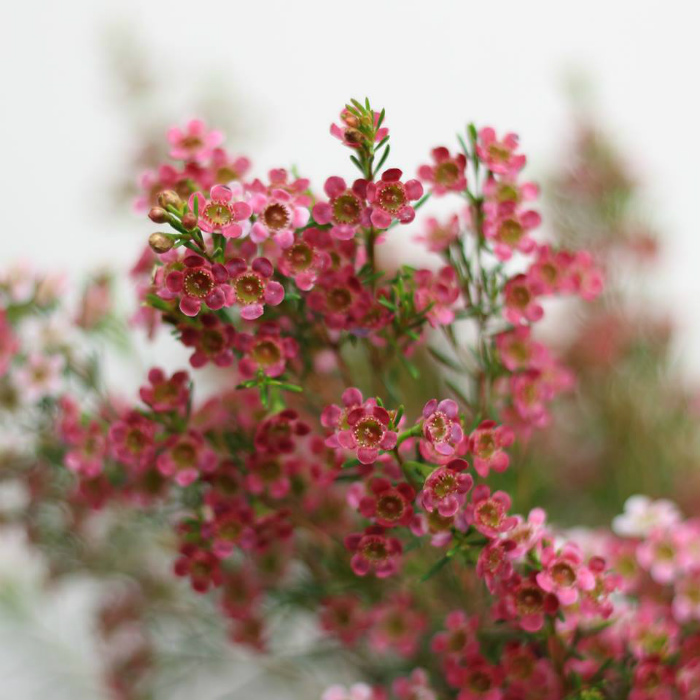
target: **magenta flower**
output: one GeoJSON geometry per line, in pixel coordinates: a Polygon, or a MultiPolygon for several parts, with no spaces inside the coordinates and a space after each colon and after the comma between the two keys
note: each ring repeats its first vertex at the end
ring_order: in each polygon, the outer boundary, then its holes
{"type": "Polygon", "coordinates": [[[513,133],[508,133],[501,140],[497,139],[494,129],[486,126],[479,131],[479,142],[476,147],[477,155],[490,171],[497,174],[510,176],[524,167],[526,163],[526,156],[516,153],[519,143],[518,136],[513,133]]]}
{"type": "Polygon", "coordinates": [[[356,275],[352,266],[348,265],[340,269],[328,269],[320,275],[314,288],[307,298],[308,305],[311,310],[324,316],[324,321],[330,329],[337,330],[351,328],[353,318],[357,318],[364,307],[365,290],[356,275]]]}
{"type": "Polygon", "coordinates": [[[450,399],[444,399],[438,403],[437,399],[431,399],[425,405],[422,412],[423,420],[423,438],[430,443],[437,453],[443,456],[450,456],[454,454],[456,446],[460,443],[464,436],[459,415],[459,408],[456,402],[450,399]]]}
{"type": "Polygon", "coordinates": [[[423,194],[423,187],[418,180],[410,180],[404,183],[401,181],[402,171],[395,168],[384,171],[379,182],[367,182],[367,198],[372,206],[370,217],[371,224],[378,229],[387,229],[395,219],[404,225],[413,221],[415,217],[415,211],[409,202],[420,199],[423,194]]]}
{"type": "Polygon", "coordinates": [[[153,464],[155,457],[155,436],[157,427],[156,423],[146,418],[133,410],[123,418],[112,425],[109,431],[109,441],[111,450],[116,459],[128,466],[132,466],[139,470],[147,469],[153,464]]]}
{"type": "Polygon", "coordinates": [[[460,231],[460,225],[459,216],[455,213],[446,223],[442,223],[433,217],[428,218],[425,223],[425,233],[415,236],[414,240],[425,244],[428,250],[432,252],[440,253],[448,249],[450,245],[458,240],[460,231]]]}
{"type": "Polygon", "coordinates": [[[498,216],[486,216],[484,223],[484,235],[495,242],[494,251],[497,258],[502,261],[509,260],[515,250],[525,253],[531,253],[536,247],[535,240],[529,236],[530,232],[541,225],[541,216],[536,212],[531,210],[519,212],[513,208],[501,207],[498,216]]]}
{"type": "Polygon", "coordinates": [[[508,516],[507,512],[511,506],[511,499],[504,491],[497,491],[492,495],[489,487],[482,484],[475,488],[472,495],[471,501],[467,506],[465,512],[468,522],[480,532],[490,538],[494,538],[512,529],[517,523],[517,519],[513,516],[508,516]]]}
{"type": "Polygon", "coordinates": [[[312,289],[322,271],[331,265],[331,258],[327,249],[332,247],[332,242],[328,232],[315,228],[308,228],[303,231],[301,236],[297,237],[292,245],[284,250],[279,257],[277,263],[279,271],[285,276],[293,278],[297,287],[303,291],[308,291],[312,289]]]}
{"type": "Polygon", "coordinates": [[[200,548],[193,544],[185,544],[180,549],[180,555],[174,563],[173,570],[176,575],[182,577],[188,577],[193,590],[200,594],[208,591],[210,587],[217,587],[222,585],[224,579],[219,558],[212,552],[200,548]]]}
{"type": "Polygon", "coordinates": [[[511,376],[509,382],[513,406],[519,418],[534,426],[542,427],[548,423],[549,419],[546,402],[552,398],[552,393],[543,380],[543,374],[537,370],[529,370],[511,376]]]}
{"type": "Polygon", "coordinates": [[[434,470],[427,478],[419,497],[420,504],[428,512],[438,511],[439,515],[446,518],[455,515],[460,508],[464,506],[467,494],[474,484],[472,476],[463,472],[468,468],[467,461],[460,459],[454,459],[447,464],[434,470]]]}
{"type": "Polygon", "coordinates": [[[207,534],[211,539],[213,552],[218,558],[223,559],[231,555],[238,545],[243,549],[249,549],[252,545],[254,540],[253,523],[253,513],[244,501],[236,499],[228,503],[226,507],[216,513],[213,521],[207,524],[207,534]]]}
{"type": "Polygon", "coordinates": [[[501,540],[492,540],[481,550],[477,562],[476,571],[478,576],[484,580],[489,591],[493,594],[497,593],[500,583],[509,579],[513,572],[513,567],[512,560],[509,555],[516,545],[510,539],[503,539],[501,540]]]}
{"type": "Polygon", "coordinates": [[[334,427],[337,431],[325,440],[327,447],[355,450],[359,461],[365,464],[371,464],[377,459],[380,450],[390,450],[395,447],[397,440],[397,433],[389,429],[390,415],[386,409],[377,405],[375,399],[368,399],[362,403],[362,394],[356,389],[352,388],[345,391],[342,398],[346,407],[344,411],[336,406],[325,407],[321,419],[323,427],[334,427]]]}
{"type": "Polygon", "coordinates": [[[97,477],[103,470],[103,465],[107,456],[107,442],[104,431],[99,422],[93,420],[85,429],[80,431],[80,436],[64,457],[64,464],[71,471],[89,478],[97,477]]]}
{"type": "Polygon", "coordinates": [[[456,700],[500,700],[504,699],[503,684],[503,671],[499,666],[490,664],[486,659],[477,654],[464,660],[460,683],[461,689],[456,700]]]}
{"type": "Polygon", "coordinates": [[[158,457],[156,463],[158,470],[163,476],[172,477],[179,486],[185,487],[192,483],[202,474],[210,473],[216,469],[218,459],[215,452],[207,446],[204,437],[197,431],[190,429],[186,433],[171,436],[165,444],[166,449],[158,457]]]}
{"type": "Polygon", "coordinates": [[[434,636],[431,643],[431,649],[434,653],[444,656],[455,656],[460,658],[478,652],[479,644],[477,636],[480,622],[477,616],[469,617],[463,610],[453,610],[446,616],[444,625],[445,629],[434,636]]]}
{"type": "Polygon", "coordinates": [[[300,438],[305,438],[311,431],[309,424],[302,420],[294,409],[287,408],[261,422],[258,426],[254,439],[255,447],[259,450],[275,454],[291,454],[296,450],[300,438]]]}
{"type": "Polygon", "coordinates": [[[544,314],[543,308],[537,301],[535,287],[529,277],[524,274],[519,274],[508,280],[504,286],[505,317],[511,323],[515,325],[520,323],[535,322],[541,319],[544,314]]]}
{"type": "Polygon", "coordinates": [[[228,282],[229,276],[226,267],[219,263],[212,264],[197,255],[189,255],[183,260],[183,269],[172,269],[165,278],[165,290],[160,290],[159,295],[164,298],[174,298],[179,295],[179,307],[183,314],[196,317],[205,303],[210,310],[217,310],[230,305],[234,302],[234,295],[228,282]]]}
{"type": "Polygon", "coordinates": [[[366,215],[365,197],[366,193],[366,182],[358,179],[349,190],[344,179],[333,175],[327,179],[324,185],[324,190],[329,199],[329,202],[318,202],[313,209],[314,220],[321,225],[332,224],[331,235],[338,240],[348,240],[353,238],[361,225],[369,226],[369,222],[366,215]]]}
{"type": "Polygon", "coordinates": [[[184,371],[175,372],[169,379],[161,368],[152,368],[147,375],[150,386],[141,387],[139,394],[143,402],[152,408],[154,412],[175,412],[182,415],[185,413],[190,395],[189,385],[190,381],[189,375],[184,371]]]}
{"type": "Polygon", "coordinates": [[[482,477],[487,477],[490,469],[499,472],[505,471],[509,464],[509,456],[502,450],[513,443],[515,437],[513,432],[508,426],[500,426],[491,420],[485,420],[469,435],[469,450],[474,456],[474,469],[482,477]]]}
{"type": "Polygon", "coordinates": [[[528,369],[541,369],[546,363],[548,359],[548,350],[544,345],[533,340],[531,327],[520,325],[512,329],[495,335],[496,346],[501,361],[505,368],[511,372],[528,369]]]}
{"type": "Polygon", "coordinates": [[[428,321],[433,328],[452,323],[455,318],[454,306],[460,296],[460,288],[456,273],[453,267],[448,265],[443,267],[436,273],[430,270],[417,270],[414,274],[416,289],[414,293],[414,302],[418,312],[428,308],[427,315],[428,321]]]}
{"type": "Polygon", "coordinates": [[[466,157],[462,153],[452,156],[446,147],[437,147],[430,152],[434,161],[434,165],[421,165],[418,171],[418,176],[424,181],[430,183],[433,194],[440,196],[450,192],[461,192],[467,188],[467,180],[465,175],[466,157]]]}
{"type": "Polygon", "coordinates": [[[234,293],[234,302],[241,307],[241,317],[246,320],[254,320],[263,315],[265,304],[272,306],[278,306],[283,300],[285,295],[283,285],[271,279],[274,271],[272,264],[267,258],[257,257],[250,266],[244,258],[235,258],[227,263],[226,268],[231,276],[231,287],[234,293]]]}
{"type": "Polygon", "coordinates": [[[385,535],[385,529],[380,526],[373,526],[365,529],[364,533],[357,533],[349,535],[345,538],[345,547],[352,552],[351,566],[355,574],[359,576],[364,576],[373,571],[378,578],[385,578],[395,573],[399,567],[400,557],[402,553],[402,546],[399,540],[385,535]]]}
{"type": "Polygon", "coordinates": [[[556,595],[561,605],[571,605],[577,601],[581,591],[591,591],[595,586],[595,578],[589,569],[583,565],[581,552],[577,546],[572,543],[567,543],[558,554],[551,546],[542,550],[540,557],[543,568],[536,576],[538,585],[546,592],[556,595]]]}
{"type": "Polygon", "coordinates": [[[519,627],[528,632],[536,632],[542,629],[544,625],[545,617],[556,614],[559,607],[557,596],[546,592],[539,584],[534,573],[529,577],[524,579],[515,573],[506,584],[505,595],[502,601],[501,610],[507,618],[516,621],[519,627]]]}
{"type": "Polygon", "coordinates": [[[365,517],[374,520],[378,525],[388,528],[399,526],[408,526],[413,516],[413,509],[412,504],[415,498],[415,490],[407,483],[403,482],[395,486],[387,478],[375,478],[370,481],[368,486],[370,494],[360,499],[358,511],[365,517]]]}
{"type": "Polygon", "coordinates": [[[236,347],[244,356],[239,363],[239,370],[244,378],[251,378],[260,370],[270,377],[278,377],[284,372],[288,361],[294,358],[298,353],[298,343],[292,338],[282,336],[279,327],[273,323],[264,323],[257,330],[255,335],[239,333],[236,338],[236,347]]]}
{"type": "MultiPolygon", "coordinates": [[[[253,210],[249,204],[243,201],[235,201],[233,188],[223,185],[215,185],[211,190],[210,196],[208,200],[199,192],[191,194],[188,204],[190,211],[194,212],[196,201],[198,214],[197,224],[201,230],[210,233],[219,233],[228,238],[239,238],[244,232],[243,228],[239,222],[247,220],[251,215],[253,210]]],[[[244,194],[240,185],[236,190],[236,194],[240,197],[244,194]]]]}
{"type": "Polygon", "coordinates": [[[430,685],[427,673],[421,668],[417,668],[413,670],[409,676],[397,678],[392,685],[392,690],[398,700],[437,700],[437,695],[430,685]]]}
{"type": "Polygon", "coordinates": [[[214,148],[220,145],[223,140],[223,134],[216,130],[208,130],[203,121],[195,119],[188,123],[184,131],[177,127],[171,127],[167,133],[167,139],[171,147],[170,157],[177,160],[196,161],[203,161],[210,157],[214,148]]]}
{"type": "Polygon", "coordinates": [[[189,360],[192,367],[199,368],[205,366],[208,362],[212,362],[219,367],[226,367],[233,364],[234,356],[232,349],[236,336],[235,330],[231,325],[223,323],[220,319],[212,314],[203,314],[199,317],[201,324],[201,328],[195,328],[188,326],[182,327],[180,340],[185,347],[195,348],[189,360]]]}
{"type": "Polygon", "coordinates": [[[303,227],[308,223],[310,216],[309,208],[300,204],[294,196],[285,189],[274,188],[267,192],[257,192],[253,194],[250,201],[254,212],[257,216],[256,220],[251,229],[250,237],[256,243],[260,243],[272,237],[279,246],[284,249],[289,248],[294,242],[294,230],[303,227]]]}

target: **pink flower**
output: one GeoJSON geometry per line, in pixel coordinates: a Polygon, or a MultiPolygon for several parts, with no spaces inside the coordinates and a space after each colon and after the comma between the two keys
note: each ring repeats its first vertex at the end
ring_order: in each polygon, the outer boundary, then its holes
{"type": "Polygon", "coordinates": [[[513,529],[508,532],[508,539],[515,545],[508,553],[511,559],[520,559],[527,555],[530,550],[534,550],[548,534],[545,528],[546,516],[545,511],[540,508],[534,508],[530,512],[526,521],[521,515],[516,515],[517,522],[513,529]]]}
{"type": "Polygon", "coordinates": [[[463,440],[463,432],[459,415],[459,408],[456,402],[450,399],[444,399],[438,403],[437,399],[432,399],[426,403],[423,409],[423,436],[441,456],[452,456],[455,452],[455,447],[463,440]]]}
{"type": "Polygon", "coordinates": [[[496,174],[510,176],[511,173],[521,170],[526,165],[526,156],[516,153],[519,143],[518,136],[513,133],[507,133],[501,140],[497,139],[494,129],[486,126],[479,131],[479,142],[476,147],[477,155],[490,171],[496,174]]]}
{"type": "Polygon", "coordinates": [[[310,213],[308,207],[300,204],[294,196],[284,189],[271,187],[269,191],[259,191],[253,194],[250,201],[254,212],[257,216],[256,220],[251,229],[250,238],[256,243],[261,243],[271,236],[282,249],[290,248],[294,241],[294,230],[304,226],[309,222],[310,213]]]}
{"type": "Polygon", "coordinates": [[[542,373],[536,370],[529,370],[510,377],[510,389],[514,408],[521,419],[537,427],[542,427],[548,423],[549,417],[546,407],[546,402],[553,396],[543,380],[542,373]]]}
{"type": "Polygon", "coordinates": [[[301,235],[295,239],[294,243],[283,251],[278,260],[278,268],[283,275],[293,278],[297,287],[303,291],[308,291],[313,288],[319,276],[331,263],[330,253],[326,251],[333,245],[328,232],[315,228],[308,228],[303,231],[301,235]]]}
{"type": "Polygon", "coordinates": [[[85,429],[80,431],[80,436],[78,440],[66,454],[64,458],[64,464],[71,471],[89,478],[97,477],[103,470],[103,465],[107,456],[107,439],[99,422],[92,420],[85,429]]]}
{"type": "Polygon", "coordinates": [[[302,420],[294,409],[285,409],[266,419],[259,424],[255,433],[254,444],[257,449],[276,454],[290,454],[294,452],[300,439],[310,434],[311,430],[309,424],[302,420]]]}
{"type": "Polygon", "coordinates": [[[537,302],[535,289],[529,277],[524,274],[519,274],[508,280],[504,286],[505,317],[511,323],[515,325],[520,323],[535,322],[541,319],[544,314],[542,306],[537,302]]]}
{"type": "Polygon", "coordinates": [[[356,275],[352,266],[348,265],[336,270],[330,268],[320,275],[316,285],[307,298],[308,307],[313,311],[324,316],[324,321],[330,329],[337,330],[350,328],[353,320],[359,315],[364,308],[365,290],[356,275]]]}
{"type": "Polygon", "coordinates": [[[217,310],[232,304],[234,299],[232,291],[228,281],[229,276],[226,268],[220,263],[212,264],[197,255],[187,255],[183,261],[184,269],[172,269],[165,278],[165,290],[159,291],[159,296],[169,299],[180,296],[179,307],[183,314],[196,317],[205,303],[210,310],[217,310]]]}
{"type": "Polygon", "coordinates": [[[552,616],[557,613],[559,605],[557,596],[546,592],[539,584],[534,573],[529,577],[524,579],[516,574],[507,583],[499,609],[505,618],[516,621],[519,627],[528,632],[536,632],[542,629],[546,615],[552,616]]]}
{"type": "MultiPolygon", "coordinates": [[[[239,238],[244,231],[239,222],[247,220],[252,214],[251,206],[247,202],[234,200],[234,191],[230,187],[223,185],[215,185],[211,190],[209,199],[207,199],[199,192],[192,194],[188,204],[190,211],[194,212],[196,205],[198,213],[197,224],[201,230],[210,233],[219,233],[228,238],[239,238]]],[[[240,186],[236,190],[236,196],[243,197],[243,192],[240,186]]]]}
{"type": "Polygon", "coordinates": [[[231,284],[234,294],[234,300],[241,308],[241,317],[246,320],[253,320],[258,318],[264,313],[264,305],[277,306],[284,300],[285,292],[281,284],[271,279],[274,269],[268,258],[259,257],[254,259],[250,267],[244,258],[235,258],[227,263],[226,268],[231,276],[231,284]]]}
{"type": "Polygon", "coordinates": [[[450,266],[444,266],[436,273],[429,270],[417,270],[414,274],[416,289],[414,295],[414,301],[417,311],[427,310],[427,317],[430,324],[433,328],[452,323],[455,318],[455,312],[453,308],[460,295],[459,282],[454,268],[450,266]]]}
{"type": "Polygon", "coordinates": [[[531,327],[520,325],[512,329],[495,335],[496,347],[502,363],[506,369],[512,372],[525,369],[541,369],[548,360],[548,351],[544,345],[533,340],[531,327]]]}
{"type": "Polygon", "coordinates": [[[204,366],[210,361],[219,367],[230,366],[234,360],[232,348],[237,334],[232,326],[224,323],[217,317],[212,314],[203,314],[198,317],[202,328],[195,328],[191,326],[184,326],[181,330],[181,335],[180,339],[183,345],[195,349],[189,360],[191,365],[196,368],[204,366]]]}
{"type": "Polygon", "coordinates": [[[258,370],[262,370],[269,377],[279,377],[286,370],[287,362],[297,356],[299,348],[297,341],[290,337],[283,337],[278,326],[273,323],[264,323],[259,326],[255,335],[239,333],[236,338],[236,348],[245,355],[239,363],[239,370],[244,378],[249,378],[255,376],[258,370]]]}
{"type": "Polygon", "coordinates": [[[347,408],[344,412],[336,406],[326,407],[322,415],[322,424],[326,427],[336,427],[336,432],[326,439],[326,446],[333,448],[342,448],[356,451],[357,457],[362,464],[371,464],[377,459],[380,450],[391,450],[396,446],[397,433],[389,428],[391,417],[387,410],[377,405],[375,399],[369,399],[362,403],[362,394],[356,389],[347,389],[343,395],[343,401],[347,408]]]}
{"type": "Polygon", "coordinates": [[[369,685],[362,683],[356,683],[349,688],[339,685],[334,685],[327,688],[321,697],[321,700],[375,700],[374,692],[369,685]]]}
{"type": "Polygon", "coordinates": [[[372,225],[378,229],[387,229],[395,218],[402,224],[407,224],[413,221],[415,217],[415,211],[409,202],[420,199],[423,194],[423,188],[419,180],[410,180],[405,183],[401,182],[402,171],[393,167],[382,174],[380,181],[367,183],[367,198],[372,206],[370,217],[372,225]]]}
{"type": "Polygon", "coordinates": [[[199,593],[205,593],[212,586],[217,587],[221,585],[224,579],[219,558],[211,552],[198,548],[194,543],[181,546],[181,554],[175,562],[173,568],[176,575],[182,577],[189,577],[192,588],[199,593]]]}
{"type": "Polygon", "coordinates": [[[493,665],[477,654],[465,660],[462,670],[460,686],[461,690],[457,696],[458,700],[501,700],[504,696],[502,691],[503,683],[503,672],[499,666],[493,665]]]}
{"type": "Polygon", "coordinates": [[[319,620],[321,628],[328,633],[336,637],[346,646],[352,646],[363,636],[370,623],[369,616],[362,607],[361,601],[353,594],[337,595],[324,601],[319,620]]]}
{"type": "Polygon", "coordinates": [[[537,574],[537,582],[544,591],[556,595],[562,606],[572,605],[578,600],[581,591],[591,591],[595,585],[595,579],[590,570],[582,565],[582,556],[578,547],[572,543],[567,543],[558,554],[552,547],[546,547],[539,556],[544,569],[537,574]]]}
{"type": "Polygon", "coordinates": [[[509,464],[509,457],[503,450],[512,444],[515,436],[512,430],[506,426],[498,426],[495,421],[485,420],[469,435],[469,448],[474,456],[474,469],[481,477],[487,477],[490,469],[500,473],[506,470],[509,464]]]}
{"type": "Polygon", "coordinates": [[[443,517],[449,517],[455,515],[460,508],[465,504],[467,494],[473,486],[473,477],[463,472],[468,466],[467,462],[461,459],[454,459],[444,466],[436,469],[427,477],[419,498],[421,506],[428,512],[436,511],[443,517]]]}
{"type": "Polygon", "coordinates": [[[448,249],[451,244],[459,239],[460,227],[459,217],[456,213],[445,223],[440,223],[436,218],[431,217],[426,220],[425,227],[425,233],[414,237],[415,241],[424,243],[429,251],[433,252],[440,253],[448,249]]]}
{"type": "Polygon", "coordinates": [[[535,184],[530,182],[522,183],[517,182],[517,172],[513,171],[502,175],[498,179],[492,174],[485,180],[483,187],[484,199],[484,213],[490,217],[499,217],[504,210],[512,211],[513,207],[525,202],[536,200],[539,194],[539,187],[535,184]]]}
{"type": "Polygon", "coordinates": [[[484,579],[490,592],[495,593],[498,589],[499,584],[503,581],[507,581],[511,576],[513,572],[513,565],[510,553],[515,547],[515,543],[508,539],[501,540],[493,540],[486,545],[481,551],[478,557],[476,571],[478,576],[484,579]]]}
{"type": "Polygon", "coordinates": [[[421,165],[418,171],[418,176],[432,185],[431,190],[437,197],[450,192],[459,192],[465,190],[467,186],[467,182],[465,174],[466,158],[462,153],[452,156],[446,147],[437,147],[430,152],[435,165],[421,165]]]}
{"type": "Polygon", "coordinates": [[[493,538],[513,528],[517,523],[516,517],[506,515],[511,505],[511,499],[505,492],[497,491],[492,495],[489,487],[482,484],[475,488],[472,495],[471,501],[466,508],[467,521],[480,532],[488,537],[493,538]]]}
{"type": "Polygon", "coordinates": [[[358,510],[364,517],[372,519],[379,525],[386,528],[401,526],[406,527],[411,522],[413,515],[413,509],[412,504],[415,498],[415,490],[408,484],[404,482],[394,486],[389,479],[383,478],[373,478],[368,485],[369,494],[360,500],[358,510]]]}
{"type": "Polygon", "coordinates": [[[31,353],[23,364],[16,372],[15,380],[22,393],[22,398],[28,402],[36,402],[44,397],[55,395],[60,392],[62,385],[62,373],[65,366],[65,359],[60,355],[44,355],[37,353],[31,353]]]}
{"type": "Polygon", "coordinates": [[[666,666],[658,660],[652,658],[639,664],[634,670],[633,684],[628,696],[629,700],[672,700],[676,697],[675,692],[675,676],[674,671],[670,666],[666,666]]]}
{"type": "Polygon", "coordinates": [[[445,619],[445,630],[438,633],[433,637],[431,644],[431,650],[436,654],[443,656],[455,656],[459,658],[472,655],[478,652],[479,646],[477,635],[480,622],[477,616],[469,617],[462,609],[449,612],[445,619]]]}
{"type": "Polygon", "coordinates": [[[392,689],[398,700],[437,700],[437,695],[430,686],[427,674],[422,668],[415,668],[408,677],[401,677],[395,680],[392,685],[392,689]]]}
{"type": "Polygon", "coordinates": [[[398,569],[402,550],[402,546],[399,540],[385,535],[385,529],[380,526],[373,526],[365,529],[364,533],[357,533],[349,535],[345,538],[345,547],[352,552],[351,566],[355,574],[363,577],[372,571],[378,578],[385,578],[395,573],[398,569]]]}
{"type": "Polygon", "coordinates": [[[365,180],[357,180],[349,190],[344,179],[333,175],[325,181],[324,190],[329,199],[329,202],[318,202],[313,209],[313,218],[320,225],[332,224],[331,235],[338,240],[348,240],[353,238],[361,225],[370,226],[366,213],[365,197],[367,188],[365,180]]]}
{"type": "Polygon", "coordinates": [[[495,242],[494,251],[497,258],[502,261],[509,260],[515,250],[525,253],[531,253],[535,248],[535,241],[529,236],[530,232],[541,224],[541,216],[536,212],[531,210],[520,212],[502,206],[498,216],[486,216],[484,223],[484,233],[487,238],[495,242]]]}
{"type": "Polygon", "coordinates": [[[419,609],[416,600],[409,594],[402,592],[393,594],[388,601],[383,602],[371,611],[372,622],[368,635],[368,643],[371,650],[380,653],[392,652],[406,658],[412,657],[416,652],[422,633],[427,625],[426,617],[419,609]]]}
{"type": "Polygon", "coordinates": [[[195,119],[189,122],[184,131],[177,127],[171,127],[167,133],[167,139],[171,147],[170,157],[174,159],[192,161],[203,161],[210,157],[214,148],[220,145],[223,140],[223,134],[215,130],[208,130],[203,121],[195,119]]]}
{"type": "Polygon", "coordinates": [[[19,349],[19,344],[12,330],[12,327],[7,320],[6,312],[0,308],[0,378],[5,374],[13,358],[19,349]]]}
{"type": "Polygon", "coordinates": [[[179,486],[185,487],[192,483],[202,474],[210,473],[216,468],[218,459],[215,452],[207,446],[204,437],[197,431],[190,429],[185,433],[171,436],[165,443],[166,450],[158,456],[156,463],[158,470],[163,476],[172,477],[179,486]]]}
{"type": "Polygon", "coordinates": [[[144,386],[138,391],[142,401],[152,408],[154,412],[175,412],[181,415],[185,414],[190,395],[189,385],[190,381],[189,375],[184,371],[175,372],[169,379],[161,368],[152,368],[147,375],[150,386],[144,386]]]}
{"type": "Polygon", "coordinates": [[[254,541],[253,522],[253,512],[244,501],[236,499],[227,502],[226,506],[216,511],[213,521],[206,525],[206,537],[211,540],[213,553],[220,559],[228,558],[238,546],[244,549],[250,549],[254,541]]]}
{"type": "Polygon", "coordinates": [[[109,441],[112,452],[117,460],[128,466],[132,466],[140,470],[146,469],[153,464],[155,457],[155,445],[156,423],[142,416],[137,411],[132,411],[123,418],[112,425],[109,431],[109,441]]]}

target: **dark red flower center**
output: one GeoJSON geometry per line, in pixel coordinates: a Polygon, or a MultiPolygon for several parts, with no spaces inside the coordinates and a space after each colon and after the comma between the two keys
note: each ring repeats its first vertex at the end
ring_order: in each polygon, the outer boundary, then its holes
{"type": "Polygon", "coordinates": [[[275,231],[287,228],[291,221],[290,213],[287,207],[278,202],[267,205],[262,214],[262,219],[268,229],[275,231]]]}

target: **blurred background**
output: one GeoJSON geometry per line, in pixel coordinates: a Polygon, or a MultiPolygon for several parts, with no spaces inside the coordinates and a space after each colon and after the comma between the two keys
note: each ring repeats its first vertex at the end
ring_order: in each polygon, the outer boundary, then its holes
{"type": "MultiPolygon", "coordinates": [[[[493,3],[397,0],[228,2],[40,0],[4,9],[1,71],[4,90],[2,187],[6,216],[0,265],[23,262],[40,269],[64,269],[74,278],[107,265],[125,277],[154,225],[132,211],[137,176],[157,160],[165,129],[198,115],[227,133],[227,147],[252,158],[254,174],[293,165],[319,189],[328,174],[350,174],[347,154],[328,134],[329,125],[349,97],[369,95],[374,105],[385,106],[392,135],[392,162],[412,174],[433,145],[450,145],[467,121],[518,132],[529,159],[528,176],[543,185],[545,225],[552,237],[594,247],[607,256],[613,289],[597,311],[560,310],[572,328],[558,343],[584,379],[584,389],[558,411],[563,423],[580,426],[578,436],[557,425],[522,457],[547,474],[568,463],[553,482],[534,477],[524,487],[524,504],[545,500],[553,513],[566,520],[567,484],[573,494],[586,482],[591,500],[578,502],[571,521],[597,524],[616,511],[627,487],[624,474],[646,474],[640,489],[655,495],[672,493],[684,479],[696,480],[696,387],[700,385],[700,284],[697,222],[700,103],[697,82],[700,48],[695,36],[700,12],[683,0],[564,3],[547,0],[493,3]],[[583,342],[622,329],[624,338],[604,351],[583,342]],[[620,444],[619,435],[647,436],[649,443],[620,444]],[[580,173],[593,173],[596,187],[580,187],[580,173]],[[681,466],[678,479],[665,478],[671,461],[681,466]],[[608,501],[612,473],[623,474],[608,501]],[[642,376],[644,392],[627,391],[642,376]]],[[[71,580],[45,591],[42,584],[42,564],[13,532],[2,532],[0,548],[0,696],[24,700],[42,697],[100,698],[90,617],[95,595],[91,581],[71,580]]],[[[231,665],[231,658],[209,656],[207,670],[165,687],[157,697],[248,698],[258,669],[231,665]]],[[[175,369],[187,357],[167,338],[153,346],[138,344],[136,372],[112,367],[112,379],[131,392],[154,361],[175,369]]]]}

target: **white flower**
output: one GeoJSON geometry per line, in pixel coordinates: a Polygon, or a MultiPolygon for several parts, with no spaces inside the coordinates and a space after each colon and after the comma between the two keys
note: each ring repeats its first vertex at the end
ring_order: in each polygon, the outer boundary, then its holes
{"type": "Polygon", "coordinates": [[[624,506],[624,513],[615,517],[612,524],[613,531],[618,535],[625,537],[645,537],[654,529],[658,527],[667,528],[681,521],[681,515],[676,505],[671,501],[664,499],[653,501],[648,496],[636,495],[627,499],[624,506]]]}

